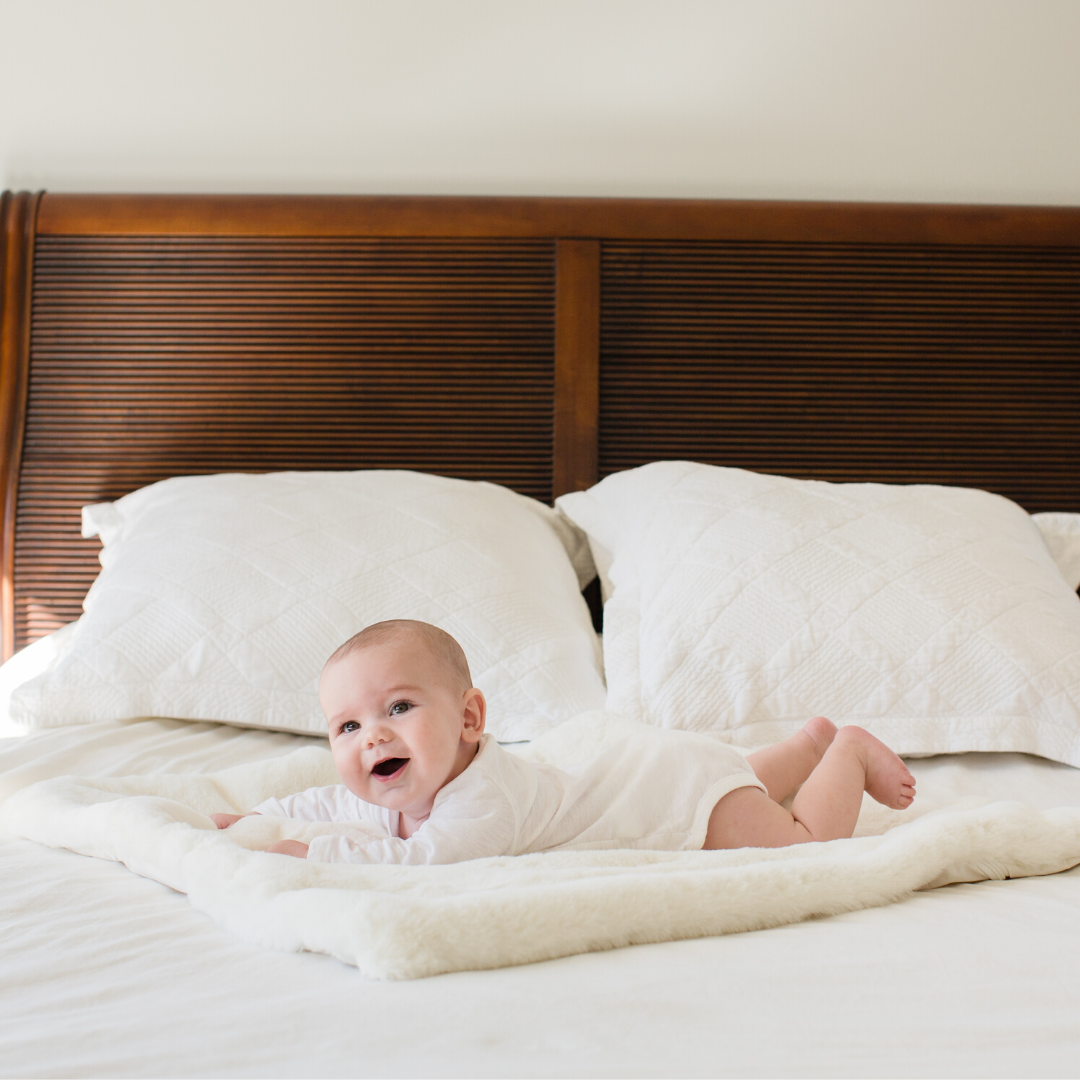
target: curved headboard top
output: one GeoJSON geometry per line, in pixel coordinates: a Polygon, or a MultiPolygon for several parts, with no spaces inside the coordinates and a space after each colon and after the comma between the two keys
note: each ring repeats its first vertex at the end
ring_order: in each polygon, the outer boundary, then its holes
{"type": "Polygon", "coordinates": [[[0,474],[4,511],[0,566],[5,653],[74,618],[96,569],[97,543],[79,537],[78,508],[177,473],[308,468],[413,468],[502,482],[542,499],[588,485],[604,474],[657,458],[684,457],[820,479],[973,484],[1004,493],[1031,510],[1080,508],[1080,209],[685,200],[301,196],[5,195],[0,199],[0,474]]]}
{"type": "Polygon", "coordinates": [[[1080,208],[1028,206],[676,199],[504,197],[51,194],[45,193],[36,219],[39,235],[147,235],[253,236],[532,237],[537,238],[784,241],[789,242],[1080,246],[1080,208]]]}

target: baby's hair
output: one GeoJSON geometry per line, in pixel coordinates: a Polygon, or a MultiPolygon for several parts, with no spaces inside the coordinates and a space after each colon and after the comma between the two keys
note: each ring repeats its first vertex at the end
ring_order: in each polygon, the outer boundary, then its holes
{"type": "Polygon", "coordinates": [[[464,691],[472,688],[472,680],[465,653],[454,637],[434,625],[419,620],[397,619],[379,622],[368,626],[354,635],[337,648],[324,665],[324,669],[360,649],[376,646],[404,639],[418,639],[443,666],[454,682],[464,691]]]}

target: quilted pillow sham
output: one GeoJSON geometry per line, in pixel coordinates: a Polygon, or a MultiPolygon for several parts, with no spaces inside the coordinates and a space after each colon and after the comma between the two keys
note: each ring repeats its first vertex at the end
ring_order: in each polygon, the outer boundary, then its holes
{"type": "Polygon", "coordinates": [[[390,618],[417,618],[440,625],[462,642],[477,684],[489,698],[489,729],[501,740],[527,739],[604,701],[599,644],[578,584],[593,574],[584,539],[547,507],[502,487],[397,470],[329,473],[232,474],[169,479],[105,504],[84,508],[84,534],[100,535],[102,571],[86,597],[83,614],[62,652],[46,671],[13,691],[11,717],[37,727],[151,716],[223,722],[297,732],[326,731],[315,693],[321,665],[336,646],[368,623],[390,618]]]}
{"type": "Polygon", "coordinates": [[[819,483],[684,462],[662,462],[610,476],[590,490],[559,498],[557,507],[588,533],[604,588],[604,653],[609,709],[662,726],[716,731],[739,746],[758,747],[789,735],[815,713],[866,726],[903,754],[1019,750],[1080,766],[1080,602],[1059,570],[1031,518],[1014,503],[985,491],[939,487],[819,483]]]}
{"type": "Polygon", "coordinates": [[[1037,525],[1050,552],[1063,576],[1073,590],[1080,589],[1080,514],[1059,512],[1044,512],[1032,515],[1032,521],[1037,525]]]}

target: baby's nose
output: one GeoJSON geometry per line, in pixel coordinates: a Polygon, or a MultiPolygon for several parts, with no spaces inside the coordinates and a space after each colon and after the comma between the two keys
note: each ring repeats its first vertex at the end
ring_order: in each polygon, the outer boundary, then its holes
{"type": "Polygon", "coordinates": [[[392,733],[389,728],[381,725],[372,725],[366,730],[367,738],[367,745],[372,747],[388,741],[392,738],[392,733]]]}

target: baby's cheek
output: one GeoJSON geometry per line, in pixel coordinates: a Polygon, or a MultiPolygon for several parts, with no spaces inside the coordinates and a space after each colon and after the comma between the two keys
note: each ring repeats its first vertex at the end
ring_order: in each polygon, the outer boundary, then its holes
{"type": "Polygon", "coordinates": [[[365,771],[354,759],[346,758],[339,761],[335,761],[341,781],[355,794],[364,799],[370,788],[370,780],[365,771]]]}
{"type": "Polygon", "coordinates": [[[335,744],[332,744],[331,748],[334,764],[339,776],[343,781],[352,774],[353,768],[353,763],[349,755],[335,744]]]}

